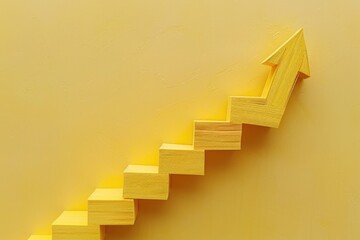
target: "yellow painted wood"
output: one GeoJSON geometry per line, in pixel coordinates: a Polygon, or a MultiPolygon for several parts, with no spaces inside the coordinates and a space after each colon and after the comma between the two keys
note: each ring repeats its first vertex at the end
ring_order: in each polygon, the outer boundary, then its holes
{"type": "Polygon", "coordinates": [[[262,63],[273,67],[260,97],[229,97],[228,118],[229,121],[235,123],[243,123],[277,128],[279,125],[283,115],[294,86],[298,78],[306,78],[310,76],[309,65],[303,31],[302,28],[287,41],[262,63]]]}
{"type": "Polygon", "coordinates": [[[194,149],[199,150],[241,150],[241,144],[242,124],[236,124],[225,121],[194,121],[194,149]]]}
{"type": "Polygon", "coordinates": [[[65,211],[52,223],[52,239],[55,240],[103,240],[105,236],[105,230],[104,226],[94,225],[88,225],[88,211],[65,211]]]}
{"type": "Polygon", "coordinates": [[[135,222],[137,211],[137,200],[131,199],[123,199],[123,189],[119,188],[99,188],[94,191],[88,199],[88,220],[90,225],[94,224],[97,225],[133,225],[135,222]]]}
{"type": "Polygon", "coordinates": [[[167,144],[163,144],[160,148],[159,155],[159,172],[162,173],[174,174],[197,175],[204,175],[205,159],[205,154],[204,150],[195,150],[193,146],[191,145],[167,144]]]}
{"type": "Polygon", "coordinates": [[[124,179],[123,194],[124,198],[139,199],[145,199],[166,200],[168,199],[169,189],[169,174],[159,173],[159,166],[132,165],[128,165],[124,172],[124,179]]]}
{"type": "Polygon", "coordinates": [[[52,240],[52,236],[50,235],[33,235],[29,237],[28,240],[52,240]]]}
{"type": "Polygon", "coordinates": [[[310,75],[305,43],[302,29],[300,30],[264,61],[264,64],[270,65],[272,69],[262,93],[259,97],[242,96],[238,97],[230,97],[228,121],[194,121],[194,145],[163,144],[160,149],[160,166],[130,165],[124,170],[124,189],[98,189],[88,198],[89,211],[66,211],[53,222],[53,236],[37,235],[30,236],[29,240],[103,240],[105,236],[104,225],[131,225],[135,222],[137,211],[137,199],[159,199],[164,200],[168,198],[169,190],[169,174],[181,174],[204,175],[204,167],[205,150],[239,150],[241,146],[242,123],[273,127],[278,127],[295,83],[298,78],[305,78],[310,75]]]}
{"type": "Polygon", "coordinates": [[[230,97],[229,102],[229,106],[231,106],[230,111],[231,111],[228,116],[231,116],[229,120],[236,122],[243,122],[241,123],[256,125],[276,128],[279,126],[282,116],[282,112],[280,109],[274,108],[266,104],[260,104],[254,103],[244,102],[241,97],[230,97]]]}

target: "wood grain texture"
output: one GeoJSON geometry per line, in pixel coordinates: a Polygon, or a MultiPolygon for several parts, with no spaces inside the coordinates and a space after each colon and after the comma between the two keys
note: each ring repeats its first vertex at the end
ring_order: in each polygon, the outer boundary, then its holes
{"type": "Polygon", "coordinates": [[[145,199],[164,200],[168,200],[169,188],[169,174],[159,173],[159,167],[157,166],[133,165],[129,165],[124,171],[124,179],[123,194],[124,198],[137,199],[145,199]]]}
{"type": "Polygon", "coordinates": [[[137,200],[131,199],[123,199],[123,189],[119,188],[99,188],[94,191],[88,199],[88,220],[90,225],[133,225],[135,222],[137,211],[137,200]]]}
{"type": "Polygon", "coordinates": [[[52,240],[52,236],[50,235],[33,235],[29,237],[28,240],[52,240]]]}
{"type": "Polygon", "coordinates": [[[240,150],[241,146],[242,124],[250,124],[271,127],[278,127],[297,79],[310,76],[309,66],[303,32],[300,30],[263,62],[272,68],[260,97],[244,96],[229,97],[229,103],[227,121],[194,121],[194,145],[164,144],[160,147],[159,166],[129,165],[124,171],[124,189],[96,189],[88,199],[89,211],[64,211],[54,222],[52,226],[53,236],[37,235],[30,236],[29,240],[105,240],[105,230],[104,225],[131,225],[135,223],[137,211],[137,199],[148,199],[167,200],[169,193],[169,174],[181,174],[204,175],[205,155],[205,150],[240,150]]]}
{"type": "Polygon", "coordinates": [[[104,240],[105,236],[105,229],[103,226],[95,225],[88,225],[88,211],[65,211],[52,223],[52,239],[55,240],[104,240]]]}
{"type": "Polygon", "coordinates": [[[299,78],[303,79],[310,76],[310,72],[303,30],[301,29],[287,41],[262,63],[273,67],[260,97],[229,97],[228,120],[235,123],[243,123],[277,128],[280,124],[283,115],[294,86],[299,78]]]}
{"type": "Polygon", "coordinates": [[[204,150],[195,150],[193,146],[191,145],[167,144],[162,144],[159,153],[159,172],[162,173],[174,174],[195,175],[204,175],[205,159],[205,154],[204,150]]]}
{"type": "Polygon", "coordinates": [[[241,98],[237,97],[229,97],[229,105],[231,106],[229,116],[231,116],[230,120],[236,122],[241,122],[245,124],[249,124],[270,127],[276,128],[279,126],[282,116],[280,109],[274,108],[268,105],[264,104],[260,104],[245,102],[241,98]]]}
{"type": "Polygon", "coordinates": [[[194,149],[199,150],[241,150],[241,144],[242,124],[236,124],[225,121],[194,121],[194,149]]]}

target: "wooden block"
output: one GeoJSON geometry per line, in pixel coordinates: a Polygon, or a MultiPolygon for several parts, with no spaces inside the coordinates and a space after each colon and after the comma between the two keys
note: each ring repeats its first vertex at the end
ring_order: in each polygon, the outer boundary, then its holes
{"type": "Polygon", "coordinates": [[[233,97],[229,97],[228,114],[228,121],[232,122],[248,124],[277,128],[281,122],[282,114],[281,110],[269,105],[258,102],[254,99],[254,101],[250,102],[245,100],[241,97],[235,97],[231,96],[233,97]]]}
{"type": "Polygon", "coordinates": [[[88,199],[88,212],[89,224],[102,225],[134,225],[137,212],[137,200],[131,199],[123,199],[123,189],[119,188],[109,188],[107,189],[96,189],[88,199]]]}
{"type": "Polygon", "coordinates": [[[139,199],[146,199],[167,200],[169,192],[169,174],[159,173],[159,167],[155,166],[135,165],[128,165],[124,172],[124,183],[123,192],[124,198],[139,199]]]}
{"type": "Polygon", "coordinates": [[[241,150],[241,143],[242,125],[224,121],[195,121],[194,128],[194,149],[199,150],[241,150]]]}
{"type": "Polygon", "coordinates": [[[52,240],[52,236],[50,235],[33,235],[27,240],[52,240]]]}
{"type": "Polygon", "coordinates": [[[159,160],[159,172],[162,173],[174,174],[197,175],[204,175],[205,159],[205,154],[204,150],[194,150],[194,146],[190,145],[166,144],[162,144],[160,149],[159,160]]]}
{"type": "Polygon", "coordinates": [[[53,240],[103,240],[105,236],[105,230],[104,226],[94,225],[88,225],[88,211],[65,211],[53,222],[52,227],[53,240]]]}

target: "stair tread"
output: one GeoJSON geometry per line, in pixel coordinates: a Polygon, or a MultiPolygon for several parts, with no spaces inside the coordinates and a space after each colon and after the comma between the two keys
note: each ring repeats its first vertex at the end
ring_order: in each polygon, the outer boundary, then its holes
{"type": "Polygon", "coordinates": [[[123,189],[121,188],[97,188],[90,196],[88,199],[90,201],[131,201],[133,200],[123,198],[123,189]]]}
{"type": "Polygon", "coordinates": [[[194,146],[192,145],[176,144],[163,143],[160,148],[160,149],[177,150],[194,150],[194,146]]]}
{"type": "Polygon", "coordinates": [[[125,168],[124,173],[143,173],[158,174],[159,172],[159,168],[158,166],[146,165],[129,165],[125,168]]]}
{"type": "Polygon", "coordinates": [[[70,226],[87,226],[88,224],[88,212],[86,211],[64,211],[53,223],[53,225],[70,226]]]}

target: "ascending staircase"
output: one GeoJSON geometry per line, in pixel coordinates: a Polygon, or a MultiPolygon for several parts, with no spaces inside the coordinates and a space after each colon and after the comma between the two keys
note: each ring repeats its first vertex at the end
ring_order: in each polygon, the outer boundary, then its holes
{"type": "Polygon", "coordinates": [[[105,240],[105,225],[130,225],[135,224],[137,213],[138,199],[144,199],[167,200],[169,193],[169,174],[204,175],[205,155],[205,150],[240,150],[241,146],[242,124],[251,124],[269,127],[278,127],[295,83],[298,78],[306,78],[310,76],[306,48],[302,29],[300,29],[263,63],[272,66],[272,70],[269,76],[261,96],[257,97],[230,97],[229,102],[227,121],[194,121],[194,138],[193,145],[164,144],[160,147],[159,166],[128,165],[124,171],[124,183],[122,189],[96,189],[88,199],[88,211],[65,211],[52,223],[52,236],[33,235],[28,240],[105,240]]]}

